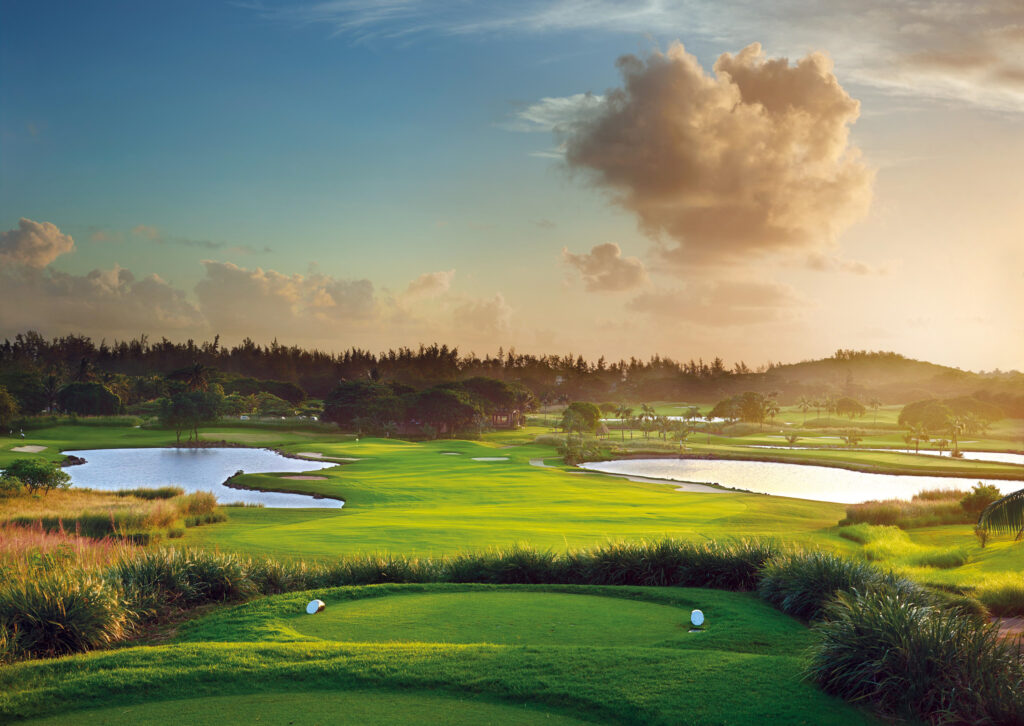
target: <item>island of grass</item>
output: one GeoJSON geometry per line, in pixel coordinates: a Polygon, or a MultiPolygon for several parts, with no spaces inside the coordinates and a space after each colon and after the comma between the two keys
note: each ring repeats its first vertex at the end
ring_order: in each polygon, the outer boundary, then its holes
{"type": "Polygon", "coordinates": [[[26,723],[167,723],[188,715],[190,724],[222,723],[226,717],[288,722],[301,704],[302,719],[329,723],[427,722],[443,713],[445,723],[572,724],[585,723],[792,723],[841,724],[874,723],[870,716],[821,692],[800,677],[804,654],[814,639],[809,629],[750,594],[701,589],[574,586],[500,586],[435,584],[335,588],[269,597],[217,611],[183,625],[171,643],[12,665],[0,672],[0,716],[30,718],[26,723]],[[708,619],[702,632],[690,632],[691,609],[702,608],[708,619]],[[327,608],[316,616],[305,615],[304,606],[312,596],[325,600],[327,608]]]}

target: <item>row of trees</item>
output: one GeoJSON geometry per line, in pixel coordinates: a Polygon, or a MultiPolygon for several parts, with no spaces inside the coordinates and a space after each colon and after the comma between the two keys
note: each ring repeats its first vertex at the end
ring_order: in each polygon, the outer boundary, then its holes
{"type": "Polygon", "coordinates": [[[359,380],[342,382],[331,392],[324,403],[323,419],[350,430],[389,435],[400,432],[418,433],[430,436],[483,429],[497,416],[512,426],[518,426],[526,412],[535,409],[536,404],[532,393],[525,386],[485,377],[475,377],[466,380],[446,383],[419,390],[401,384],[359,380]]]}

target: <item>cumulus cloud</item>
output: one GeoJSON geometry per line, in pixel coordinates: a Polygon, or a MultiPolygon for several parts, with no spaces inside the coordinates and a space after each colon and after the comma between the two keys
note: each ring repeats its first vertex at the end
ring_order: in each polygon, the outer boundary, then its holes
{"type": "Polygon", "coordinates": [[[138,280],[129,270],[114,265],[111,269],[95,269],[84,275],[75,275],[49,270],[8,270],[0,275],[0,286],[8,303],[0,307],[0,328],[7,330],[81,331],[102,336],[117,335],[134,335],[155,329],[166,332],[191,330],[203,323],[203,318],[182,292],[154,274],[138,280]]]}
{"type": "Polygon", "coordinates": [[[377,306],[372,283],[368,280],[345,280],[318,273],[309,275],[285,274],[272,270],[248,269],[229,262],[204,260],[206,275],[195,285],[200,309],[214,330],[244,331],[254,328],[279,334],[300,330],[305,333],[319,328],[325,332],[336,329],[339,323],[357,323],[373,317],[377,306]]]}
{"type": "Polygon", "coordinates": [[[601,115],[577,122],[566,133],[566,159],[571,168],[589,172],[595,184],[611,192],[613,200],[636,215],[643,231],[662,242],[665,259],[679,263],[721,262],[779,251],[820,251],[833,246],[838,235],[866,212],[870,202],[873,176],[849,141],[849,127],[859,115],[859,104],[839,85],[826,55],[814,52],[791,66],[787,58],[768,59],[756,42],[734,55],[720,55],[712,76],[677,42],[665,53],[654,53],[645,61],[629,55],[618,60],[625,87],[608,91],[601,115]]]}
{"type": "Polygon", "coordinates": [[[72,237],[62,233],[56,225],[48,222],[38,222],[20,217],[17,228],[0,233],[0,261],[10,264],[18,264],[37,269],[44,268],[59,256],[72,251],[74,244],[72,237]]]}
{"type": "Polygon", "coordinates": [[[622,291],[640,286],[647,281],[647,274],[642,262],[635,257],[623,257],[619,246],[613,242],[594,246],[588,254],[574,254],[569,252],[568,248],[563,248],[562,253],[563,261],[578,270],[587,290],[592,291],[622,291]]]}
{"type": "Polygon", "coordinates": [[[404,295],[405,299],[421,299],[434,297],[448,291],[455,274],[455,270],[424,273],[409,283],[404,295]]]}
{"type": "Polygon", "coordinates": [[[740,325],[789,319],[806,301],[800,293],[791,286],[771,281],[739,279],[693,283],[683,289],[650,291],[636,296],[626,305],[630,310],[651,315],[660,319],[672,319],[711,325],[740,325]]]}
{"type": "Polygon", "coordinates": [[[497,293],[490,299],[471,299],[463,301],[453,310],[453,319],[457,329],[465,329],[471,336],[492,335],[503,335],[508,333],[511,328],[512,309],[506,302],[501,293],[497,293]]]}

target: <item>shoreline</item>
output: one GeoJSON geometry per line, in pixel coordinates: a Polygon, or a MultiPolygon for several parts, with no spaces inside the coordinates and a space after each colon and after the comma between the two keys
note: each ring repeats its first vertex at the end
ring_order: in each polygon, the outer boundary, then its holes
{"type": "Polygon", "coordinates": [[[728,452],[723,454],[705,453],[670,454],[663,451],[634,452],[621,453],[583,463],[599,463],[605,461],[643,459],[681,459],[717,461],[750,461],[843,469],[860,473],[905,476],[930,476],[967,479],[974,478],[1024,482],[1024,472],[1017,476],[1002,473],[952,472],[911,470],[880,465],[860,464],[855,462],[794,460],[789,458],[758,455],[745,456],[740,452],[728,452]]]}

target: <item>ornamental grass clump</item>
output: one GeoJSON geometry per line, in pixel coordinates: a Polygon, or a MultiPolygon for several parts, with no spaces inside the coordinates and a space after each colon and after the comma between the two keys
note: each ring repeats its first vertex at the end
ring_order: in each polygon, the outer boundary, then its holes
{"type": "Polygon", "coordinates": [[[82,570],[54,570],[30,577],[10,579],[0,590],[0,649],[8,658],[49,657],[81,652],[106,646],[124,637],[131,626],[134,613],[126,607],[120,592],[96,573],[82,570]]]}
{"type": "Polygon", "coordinates": [[[107,570],[108,579],[116,586],[123,590],[129,603],[140,612],[151,618],[169,609],[181,609],[207,603],[243,598],[256,593],[257,589],[249,576],[244,562],[237,555],[194,550],[168,549],[142,551],[133,557],[121,559],[107,570]]]}
{"type": "Polygon", "coordinates": [[[888,591],[900,593],[917,602],[928,602],[929,596],[924,589],[910,581],[879,569],[869,563],[850,559],[831,553],[813,551],[785,554],[768,561],[762,570],[757,590],[760,596],[786,613],[807,621],[818,619],[829,601],[838,593],[888,591]]]}
{"type": "Polygon", "coordinates": [[[927,605],[904,592],[880,590],[866,593],[842,593],[825,608],[825,621],[816,628],[822,639],[813,652],[806,674],[826,691],[852,702],[870,703],[881,714],[936,723],[965,724],[1024,724],[1024,671],[1018,649],[1021,644],[999,640],[997,628],[981,619],[927,605]]]}

